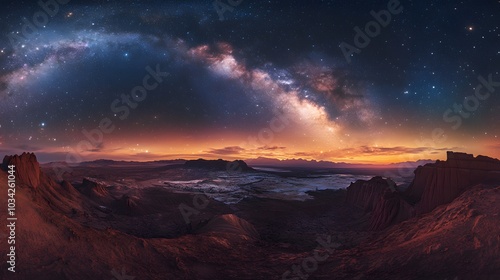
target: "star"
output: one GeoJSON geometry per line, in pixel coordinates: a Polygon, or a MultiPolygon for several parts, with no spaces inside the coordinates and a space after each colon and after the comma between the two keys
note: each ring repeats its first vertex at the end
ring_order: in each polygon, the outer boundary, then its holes
{"type": "MultiPolygon", "coordinates": [[[[443,121],[444,109],[469,95],[479,74],[487,80],[495,58],[500,57],[499,44],[493,44],[499,29],[492,12],[498,3],[478,7],[465,3],[451,13],[436,17],[436,11],[454,7],[443,4],[434,4],[435,10],[422,3],[414,4],[426,12],[406,18],[400,24],[386,28],[381,33],[394,32],[392,40],[375,39],[351,66],[347,68],[340,47],[344,41],[353,43],[355,34],[351,32],[331,32],[332,26],[337,30],[351,30],[369,14],[355,12],[359,8],[366,9],[360,4],[341,12],[324,0],[304,7],[291,3],[286,8],[297,15],[305,12],[318,16],[301,18],[300,25],[278,12],[284,7],[265,4],[265,8],[242,6],[234,10],[230,20],[238,20],[238,24],[225,24],[225,32],[205,32],[220,29],[217,13],[206,11],[204,4],[177,5],[156,0],[132,9],[90,4],[86,7],[70,3],[43,28],[44,19],[29,17],[30,25],[12,19],[28,15],[19,8],[19,16],[8,11],[0,11],[0,19],[10,23],[7,31],[14,44],[0,47],[0,119],[5,120],[2,128],[2,147],[17,147],[41,140],[47,151],[56,151],[54,140],[74,147],[84,138],[100,139],[95,129],[102,124],[115,132],[105,134],[105,145],[112,157],[128,157],[127,147],[153,155],[163,138],[180,137],[169,151],[179,152],[184,144],[196,144],[196,150],[184,151],[188,154],[211,149],[210,142],[220,133],[238,145],[250,136],[314,150],[316,154],[328,150],[337,133],[343,131],[351,135],[352,145],[370,146],[377,140],[380,147],[397,140],[401,146],[414,144],[405,141],[439,125],[449,129],[461,117],[463,137],[451,138],[446,147],[455,142],[467,144],[465,140],[498,119],[498,100],[492,97],[480,107],[473,121],[453,112],[443,121]],[[462,30],[448,24],[450,19],[460,18],[469,12],[470,8],[485,16],[462,22],[462,30]],[[395,139],[390,130],[402,128],[389,120],[406,119],[409,136],[395,139]],[[269,24],[269,28],[252,24],[258,13],[269,24]],[[383,132],[370,138],[364,133],[379,126],[387,129],[383,132]],[[263,32],[269,36],[264,43],[255,45],[247,42],[258,39],[263,32]],[[177,74],[162,84],[160,74],[167,71],[177,74]],[[286,117],[275,118],[274,108],[279,108],[286,117]],[[484,61],[478,57],[478,53],[492,54],[484,61]],[[344,22],[331,20],[333,16],[349,19],[344,22]],[[420,25],[434,18],[432,25],[420,25]],[[281,133],[283,121],[288,127],[281,133]],[[480,38],[471,38],[484,31],[480,38]],[[170,22],[184,23],[173,26],[170,22]]],[[[304,152],[298,150],[276,155],[283,158],[304,152]]],[[[499,135],[497,125],[483,138],[499,135]]],[[[98,157],[109,155],[99,152],[88,155],[98,157]]],[[[490,154],[486,147],[477,153],[490,154]]],[[[493,83],[500,79],[493,71],[493,83]]],[[[488,88],[483,86],[481,93],[486,95],[488,88]]],[[[468,108],[476,104],[469,98],[468,108]]],[[[59,154],[49,155],[54,161],[59,154]]]]}

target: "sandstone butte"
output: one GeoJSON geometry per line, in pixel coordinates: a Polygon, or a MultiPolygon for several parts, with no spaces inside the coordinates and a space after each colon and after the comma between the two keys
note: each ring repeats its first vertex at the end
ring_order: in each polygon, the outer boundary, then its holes
{"type": "Polygon", "coordinates": [[[379,230],[408,219],[430,212],[439,206],[451,202],[467,190],[479,184],[493,184],[500,181],[500,160],[482,156],[475,157],[471,154],[448,152],[446,161],[439,161],[418,167],[414,172],[414,179],[405,191],[392,186],[392,181],[378,176],[367,181],[359,180],[349,186],[347,190],[346,201],[371,213],[371,217],[369,229],[374,230],[379,230]]]}

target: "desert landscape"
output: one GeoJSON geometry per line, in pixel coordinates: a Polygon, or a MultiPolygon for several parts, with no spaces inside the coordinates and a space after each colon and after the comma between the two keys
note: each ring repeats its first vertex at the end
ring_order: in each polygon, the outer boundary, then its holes
{"type": "MultiPolygon", "coordinates": [[[[500,184],[500,161],[492,158],[449,152],[446,160],[418,167],[410,184],[403,189],[391,180],[378,176],[365,180],[355,180],[347,186],[343,180],[319,178],[314,189],[299,187],[306,175],[287,172],[264,173],[238,161],[242,168],[231,172],[224,168],[232,162],[218,161],[155,162],[146,163],[99,161],[83,163],[74,167],[72,174],[64,174],[64,181],[57,181],[50,175],[54,168],[50,164],[40,165],[34,154],[6,156],[3,161],[0,186],[2,193],[7,193],[8,166],[15,165],[16,187],[16,279],[146,279],[496,279],[500,274],[499,212],[500,184]],[[292,192],[287,184],[297,185],[300,191],[292,192]]],[[[12,279],[7,269],[2,269],[2,279],[12,279]]],[[[0,253],[4,256],[10,253],[7,247],[2,245],[0,253]]],[[[3,210],[0,219],[5,221],[7,217],[3,210]]],[[[318,175],[310,175],[312,180],[318,180],[318,175]]],[[[8,205],[3,197],[2,205],[8,205]]],[[[3,229],[2,234],[10,234],[3,229]]]]}
{"type": "Polygon", "coordinates": [[[40,0],[24,1],[6,0],[0,8],[0,254],[0,280],[469,280],[500,280],[500,172],[500,0],[426,1],[404,0],[346,1],[266,0],[40,0]]]}

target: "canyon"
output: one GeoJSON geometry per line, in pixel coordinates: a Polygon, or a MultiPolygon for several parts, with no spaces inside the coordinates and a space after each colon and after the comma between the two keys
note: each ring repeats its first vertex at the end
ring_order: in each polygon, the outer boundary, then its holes
{"type": "MultiPolygon", "coordinates": [[[[89,163],[76,167],[60,181],[55,178],[50,165],[39,164],[33,153],[4,157],[0,174],[0,192],[7,194],[7,166],[16,165],[16,248],[17,260],[15,278],[3,262],[0,272],[1,279],[114,279],[119,275],[141,279],[430,279],[498,279],[500,275],[500,216],[500,161],[492,158],[449,152],[447,160],[419,166],[411,183],[406,187],[397,184],[391,179],[376,176],[368,180],[358,180],[345,189],[308,190],[302,199],[278,197],[261,185],[296,179],[290,174],[283,176],[263,174],[237,161],[245,170],[241,176],[252,178],[237,187],[248,191],[242,199],[226,201],[210,192],[201,193],[195,188],[180,188],[177,181],[202,182],[215,177],[207,185],[235,175],[221,170],[228,162],[199,161],[173,164],[157,163],[89,163]],[[144,174],[157,174],[170,179],[168,184],[143,178],[144,174]],[[179,209],[180,205],[186,205],[194,210],[187,224],[179,209]],[[311,262],[312,256],[329,256],[321,261],[311,262]],[[203,196],[200,205],[196,205],[196,196],[203,196]],[[318,241],[328,242],[327,246],[319,246],[318,241]]],[[[211,192],[231,192],[240,190],[213,187],[211,192]]],[[[5,244],[0,247],[0,255],[6,256],[9,250],[5,244]]],[[[0,197],[0,205],[7,205],[7,195],[0,197]]],[[[1,210],[0,220],[6,221],[6,211],[1,210]]]]}

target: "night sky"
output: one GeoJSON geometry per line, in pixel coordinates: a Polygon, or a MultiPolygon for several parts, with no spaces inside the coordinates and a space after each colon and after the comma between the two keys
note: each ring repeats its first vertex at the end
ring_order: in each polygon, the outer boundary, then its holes
{"type": "Polygon", "coordinates": [[[34,1],[3,1],[0,20],[0,153],[11,154],[26,151],[35,152],[41,161],[88,160],[103,158],[144,161],[148,160],[206,158],[244,159],[262,157],[285,159],[296,158],[365,163],[384,163],[423,159],[442,159],[449,150],[500,157],[500,4],[497,0],[463,1],[388,1],[234,1],[221,0],[216,8],[211,0],[195,1],[71,1],[49,15],[34,1]],[[355,47],[355,26],[363,30],[374,18],[370,11],[388,10],[388,4],[403,11],[391,15],[391,21],[365,46],[346,58],[340,45],[355,47]]]}

